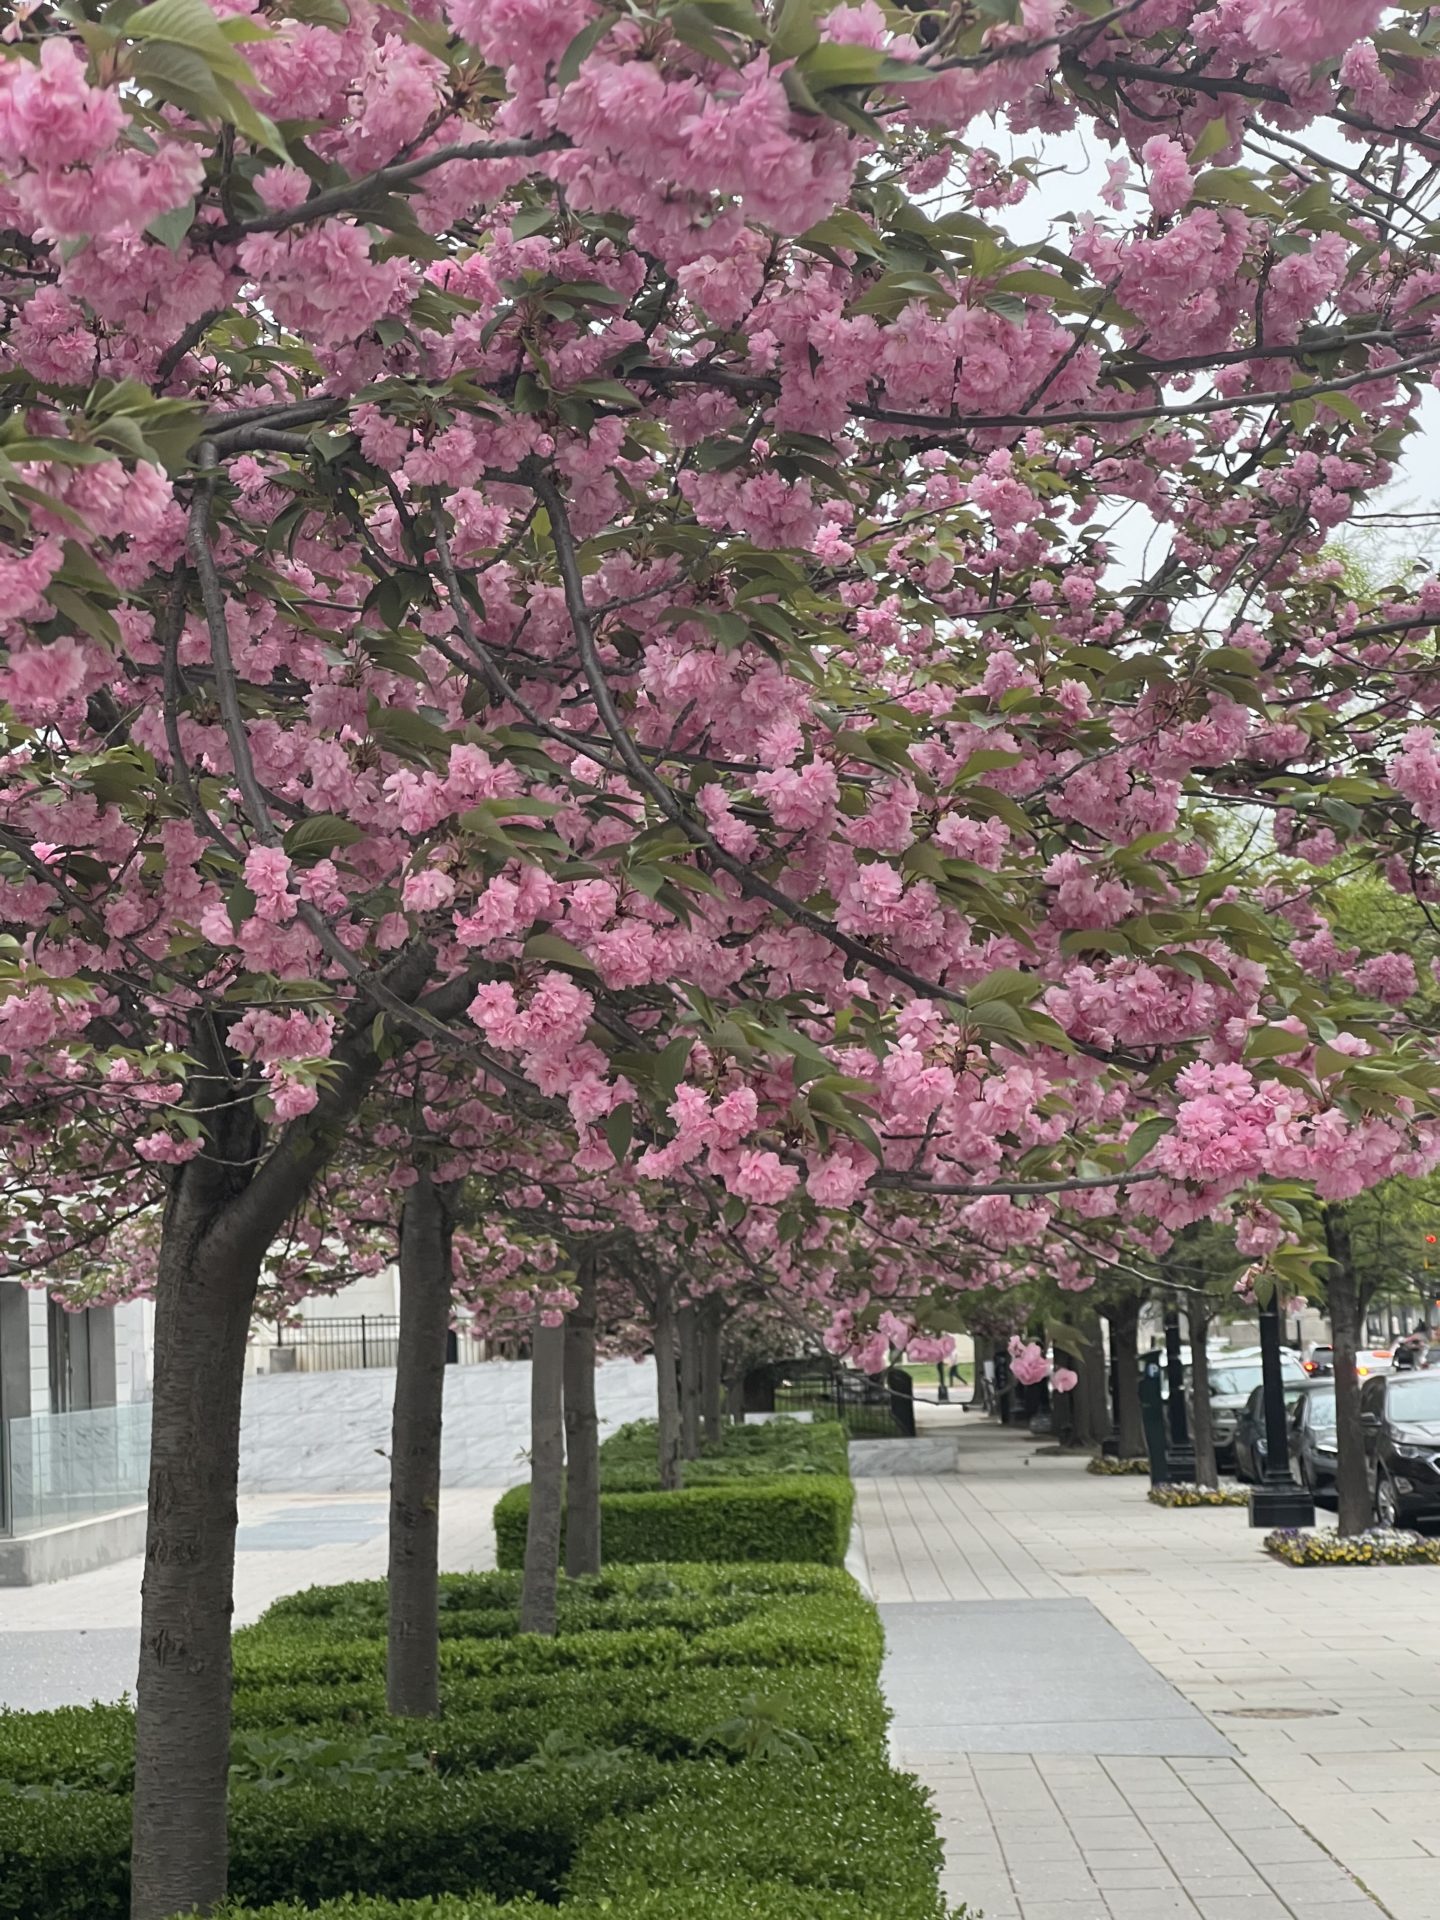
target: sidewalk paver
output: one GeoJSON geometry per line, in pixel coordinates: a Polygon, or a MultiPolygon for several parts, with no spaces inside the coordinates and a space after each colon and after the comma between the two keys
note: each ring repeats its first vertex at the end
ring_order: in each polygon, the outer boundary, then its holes
{"type": "Polygon", "coordinates": [[[955,1608],[948,1649],[931,1669],[931,1693],[944,1707],[908,1746],[897,1722],[896,1755],[932,1785],[943,1824],[951,1898],[1003,1920],[1155,1920],[1172,1913],[1194,1920],[1429,1920],[1440,1918],[1440,1696],[1427,1649],[1440,1644],[1440,1568],[1293,1571],[1265,1555],[1242,1509],[1161,1511],[1145,1500],[1146,1481],[1087,1475],[1078,1458],[1046,1455],[1043,1442],[947,1411],[943,1428],[959,1442],[955,1475],[857,1481],[858,1510],[871,1582],[898,1646],[901,1620],[944,1601],[955,1608]],[[1164,1716],[1147,1751],[1131,1709],[1109,1716],[1081,1665],[1038,1697],[1024,1675],[1036,1665],[1036,1601],[1086,1600],[1226,1744],[1206,1756],[1177,1745],[1181,1721],[1164,1716]],[[1016,1754],[985,1753],[990,1728],[1009,1720],[1016,1754]],[[992,1620],[1010,1610],[1014,1629],[996,1667],[992,1620]]]}
{"type": "MultiPolygon", "coordinates": [[[[0,1588],[0,1705],[30,1710],[113,1698],[133,1689],[137,1660],[142,1558],[136,1557],[66,1581],[28,1588],[0,1588]]],[[[372,1493],[353,1495],[259,1495],[240,1500],[235,1583],[236,1625],[254,1620],[275,1598],[308,1586],[384,1576],[387,1554],[387,1506],[372,1493]]],[[[495,1565],[491,1515],[500,1490],[448,1489],[441,1495],[440,1562],[447,1570],[486,1569],[495,1565]]]]}

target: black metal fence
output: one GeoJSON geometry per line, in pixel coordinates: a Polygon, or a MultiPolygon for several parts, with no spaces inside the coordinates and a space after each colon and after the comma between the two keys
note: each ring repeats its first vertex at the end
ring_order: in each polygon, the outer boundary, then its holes
{"type": "Polygon", "coordinates": [[[818,1357],[766,1363],[745,1375],[742,1404],[746,1412],[796,1413],[805,1411],[839,1419],[852,1437],[915,1437],[913,1387],[910,1374],[896,1368],[881,1376],[869,1376],[841,1367],[838,1363],[818,1357]]]}
{"type": "MultiPolygon", "coordinates": [[[[316,1318],[289,1326],[277,1326],[269,1343],[268,1364],[270,1371],[327,1371],[395,1367],[397,1359],[399,1320],[397,1314],[363,1315],[316,1318]]],[[[448,1336],[447,1362],[454,1365],[460,1358],[460,1338],[453,1329],[448,1336]]]]}

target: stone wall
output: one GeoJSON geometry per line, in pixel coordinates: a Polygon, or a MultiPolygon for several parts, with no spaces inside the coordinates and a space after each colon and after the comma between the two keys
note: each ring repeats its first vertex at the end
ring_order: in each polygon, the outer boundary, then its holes
{"type": "MultiPolygon", "coordinates": [[[[383,1491],[388,1484],[393,1369],[257,1376],[245,1381],[241,1437],[240,1488],[241,1493],[383,1491]]],[[[447,1486],[501,1488],[528,1479],[530,1363],[495,1361],[475,1366],[447,1368],[442,1479],[447,1486]]],[[[603,1363],[597,1372],[597,1403],[603,1434],[630,1420],[656,1416],[654,1363],[619,1360],[603,1363]]]]}

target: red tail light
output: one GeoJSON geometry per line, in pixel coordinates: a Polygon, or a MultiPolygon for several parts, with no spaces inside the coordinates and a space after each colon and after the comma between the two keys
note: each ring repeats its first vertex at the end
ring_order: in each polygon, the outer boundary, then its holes
{"type": "Polygon", "coordinates": [[[1307,1360],[1302,1363],[1304,1370],[1308,1373],[1313,1374],[1316,1370],[1316,1362],[1307,1360]]]}

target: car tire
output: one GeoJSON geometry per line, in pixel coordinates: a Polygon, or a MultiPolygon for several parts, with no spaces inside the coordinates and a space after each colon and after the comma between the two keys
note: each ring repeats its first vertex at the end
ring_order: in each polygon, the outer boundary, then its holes
{"type": "Polygon", "coordinates": [[[1312,1466],[1302,1453],[1299,1459],[1299,1477],[1302,1487],[1314,1497],[1319,1491],[1317,1481],[1312,1466]]]}
{"type": "Polygon", "coordinates": [[[1383,1469],[1377,1475],[1374,1504],[1376,1521],[1383,1527],[1398,1528],[1404,1524],[1403,1509],[1390,1477],[1383,1469]]]}

